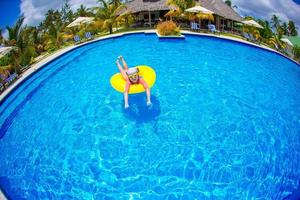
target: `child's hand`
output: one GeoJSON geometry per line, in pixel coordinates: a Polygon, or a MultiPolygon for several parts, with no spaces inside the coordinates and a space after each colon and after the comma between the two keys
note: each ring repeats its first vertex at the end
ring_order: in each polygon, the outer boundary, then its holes
{"type": "Polygon", "coordinates": [[[122,55],[121,55],[117,58],[121,60],[122,59],[123,59],[122,55]]]}

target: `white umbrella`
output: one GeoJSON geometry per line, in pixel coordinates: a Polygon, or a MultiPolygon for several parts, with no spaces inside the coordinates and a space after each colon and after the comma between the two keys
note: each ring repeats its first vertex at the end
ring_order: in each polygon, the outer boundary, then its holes
{"type": "Polygon", "coordinates": [[[253,20],[246,20],[241,22],[249,26],[252,26],[258,28],[263,29],[264,27],[260,25],[260,24],[253,20]]]}
{"type": "Polygon", "coordinates": [[[189,8],[185,10],[186,12],[199,13],[209,14],[213,14],[215,12],[212,12],[212,11],[200,6],[195,6],[190,8],[189,8]]]}
{"type": "MultiPolygon", "coordinates": [[[[207,14],[211,15],[215,13],[214,12],[205,8],[201,6],[195,6],[190,8],[189,8],[185,10],[186,12],[199,13],[207,14]]],[[[201,21],[199,17],[199,25],[201,28],[201,21]]]]}
{"type": "Polygon", "coordinates": [[[294,46],[290,41],[288,38],[282,38],[281,41],[282,41],[293,47],[294,46]]]}
{"type": "Polygon", "coordinates": [[[1,58],[10,52],[13,48],[14,47],[0,47],[0,58],[1,58]]]}
{"type": "Polygon", "coordinates": [[[67,26],[68,28],[81,25],[81,24],[90,23],[94,20],[94,17],[79,17],[67,26]]]}

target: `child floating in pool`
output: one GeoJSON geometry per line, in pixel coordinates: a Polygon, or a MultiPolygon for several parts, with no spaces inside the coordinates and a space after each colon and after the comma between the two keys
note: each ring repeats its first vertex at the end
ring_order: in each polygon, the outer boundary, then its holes
{"type": "Polygon", "coordinates": [[[122,56],[119,56],[117,60],[116,59],[116,63],[123,77],[126,81],[126,84],[124,94],[124,98],[125,106],[123,107],[127,108],[129,107],[128,100],[128,95],[130,87],[133,84],[142,84],[145,90],[146,90],[147,100],[147,104],[148,106],[151,105],[150,93],[150,89],[148,86],[148,85],[145,80],[141,77],[138,75],[139,69],[137,68],[128,68],[127,64],[122,56]],[[122,66],[119,61],[122,61],[123,67],[122,66]],[[124,70],[123,68],[124,66],[124,70]]]}

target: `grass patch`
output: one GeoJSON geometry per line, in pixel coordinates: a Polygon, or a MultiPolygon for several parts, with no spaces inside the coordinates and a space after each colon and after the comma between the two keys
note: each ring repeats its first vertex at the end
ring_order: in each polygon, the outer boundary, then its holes
{"type": "Polygon", "coordinates": [[[230,33],[221,32],[220,34],[224,36],[226,36],[236,38],[245,40],[245,38],[239,35],[234,34],[230,33]]]}

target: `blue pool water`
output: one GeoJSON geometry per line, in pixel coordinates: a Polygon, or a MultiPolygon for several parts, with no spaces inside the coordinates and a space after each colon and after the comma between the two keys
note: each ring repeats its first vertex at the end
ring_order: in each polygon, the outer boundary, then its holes
{"type": "Polygon", "coordinates": [[[187,35],[185,40],[158,40],[155,35],[134,34],[98,42],[84,46],[64,55],[46,66],[32,76],[13,92],[0,106],[0,184],[3,190],[14,199],[152,199],[281,199],[289,195],[298,188],[300,172],[300,69],[298,65],[276,54],[250,46],[224,40],[187,35]],[[123,110],[123,95],[113,90],[109,81],[111,76],[118,71],[114,60],[121,54],[124,56],[130,66],[145,64],[151,66],[156,70],[157,80],[152,90],[152,107],[147,108],[145,94],[129,96],[130,110],[123,110]]]}

